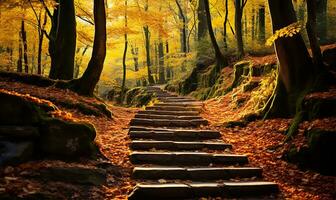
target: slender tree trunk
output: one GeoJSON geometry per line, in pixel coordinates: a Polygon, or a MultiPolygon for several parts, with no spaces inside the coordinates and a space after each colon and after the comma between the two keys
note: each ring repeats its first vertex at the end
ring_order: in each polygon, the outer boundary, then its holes
{"type": "Polygon", "coordinates": [[[74,0],[59,0],[58,8],[55,9],[54,13],[52,26],[50,35],[52,40],[50,46],[51,64],[51,68],[49,76],[50,78],[55,79],[69,80],[73,78],[74,72],[75,59],[76,45],[76,24],[75,11],[74,0]]]}
{"type": "Polygon", "coordinates": [[[255,10],[256,9],[252,8],[252,12],[251,23],[251,32],[252,44],[253,44],[255,36],[255,10]]]}
{"type": "MultiPolygon", "coordinates": [[[[327,29],[328,15],[327,10],[328,0],[317,0],[317,21],[320,22],[316,25],[318,25],[317,32],[318,30],[318,34],[317,34],[320,38],[320,42],[321,44],[325,44],[327,41],[327,29]]],[[[330,3],[332,2],[330,1],[329,1],[330,3]]]]}
{"type": "MultiPolygon", "coordinates": [[[[74,78],[78,78],[79,77],[80,69],[81,66],[83,61],[83,58],[89,47],[89,45],[86,45],[80,56],[80,58],[76,59],[74,75],[74,78]]],[[[81,49],[82,48],[78,48],[77,51],[77,53],[79,53],[81,49]]]]}
{"type": "Polygon", "coordinates": [[[181,33],[181,52],[186,53],[187,53],[187,22],[186,17],[184,13],[181,5],[179,1],[180,0],[175,0],[176,3],[179,11],[179,17],[182,22],[182,27],[180,31],[181,33]]]}
{"type": "Polygon", "coordinates": [[[243,12],[244,2],[241,1],[243,0],[235,0],[235,29],[237,45],[238,57],[240,57],[244,56],[244,47],[243,43],[242,28],[242,16],[243,12]]]}
{"type": "Polygon", "coordinates": [[[34,74],[36,70],[35,60],[36,48],[35,44],[34,43],[33,48],[33,49],[31,57],[31,72],[29,73],[34,74]]]}
{"type": "Polygon", "coordinates": [[[229,10],[228,9],[228,0],[225,0],[225,14],[223,28],[223,34],[224,44],[224,48],[226,49],[228,48],[227,39],[227,30],[228,14],[229,10]]]}
{"type": "Polygon", "coordinates": [[[164,57],[164,45],[162,40],[160,37],[159,42],[158,48],[159,56],[159,83],[163,84],[164,82],[165,84],[165,74],[164,57]]]}
{"type": "MultiPolygon", "coordinates": [[[[45,11],[44,16],[43,25],[41,22],[39,24],[41,25],[42,24],[42,27],[39,28],[39,33],[38,50],[38,56],[37,61],[38,59],[37,70],[38,68],[37,72],[40,76],[42,73],[42,62],[41,64],[42,58],[42,51],[44,36],[44,31],[46,30],[44,30],[47,23],[47,14],[45,11]]],[[[40,19],[41,21],[41,17],[40,15],[40,19]]]]}
{"type": "Polygon", "coordinates": [[[223,55],[221,52],[218,44],[212,27],[212,23],[211,18],[209,4],[209,0],[204,0],[205,8],[207,19],[207,24],[209,33],[214,50],[215,50],[215,54],[216,58],[217,66],[219,69],[217,72],[221,72],[220,71],[221,68],[226,66],[228,65],[228,61],[227,60],[223,55]]]}
{"type": "MultiPolygon", "coordinates": [[[[272,111],[274,115],[283,116],[295,114],[296,108],[296,103],[300,96],[302,96],[309,89],[316,78],[316,69],[312,62],[304,42],[300,34],[297,34],[292,37],[280,38],[275,41],[275,51],[280,64],[279,73],[279,80],[277,88],[277,93],[275,99],[273,108],[278,110],[272,111]]],[[[268,0],[269,7],[273,26],[273,32],[289,25],[297,21],[293,5],[291,0],[268,0]]]]}
{"type": "Polygon", "coordinates": [[[316,9],[316,0],[307,0],[307,6],[308,16],[306,26],[308,36],[312,52],[313,58],[314,63],[318,65],[322,65],[323,63],[321,51],[319,42],[317,38],[318,38],[317,33],[317,29],[316,16],[317,18],[316,9]]]}
{"type": "Polygon", "coordinates": [[[11,71],[11,69],[9,68],[13,67],[13,47],[11,43],[11,47],[9,49],[9,64],[8,71],[11,71]]]}
{"type": "Polygon", "coordinates": [[[94,0],[94,12],[95,32],[93,48],[92,55],[90,60],[88,66],[83,75],[80,79],[74,80],[73,84],[70,88],[79,94],[89,96],[93,96],[95,88],[100,78],[103,68],[106,55],[106,39],[107,41],[106,32],[106,16],[104,0],[94,0]]]}
{"type": "Polygon", "coordinates": [[[18,50],[19,52],[17,64],[17,72],[22,73],[23,71],[23,65],[22,61],[23,57],[22,40],[22,35],[20,30],[19,35],[19,46],[18,50]]]}
{"type": "Polygon", "coordinates": [[[122,88],[121,92],[122,96],[122,100],[125,94],[126,86],[126,60],[128,45],[128,36],[126,32],[128,24],[127,19],[127,0],[125,0],[125,17],[124,15],[125,21],[125,28],[124,41],[124,45],[123,62],[123,75],[122,88]]]}
{"type": "Polygon", "coordinates": [[[25,73],[29,73],[28,57],[28,53],[27,38],[27,34],[25,28],[25,23],[23,19],[21,22],[21,34],[23,45],[23,51],[24,65],[24,69],[25,73]]]}
{"type": "Polygon", "coordinates": [[[199,0],[197,14],[198,12],[198,41],[199,41],[206,36],[208,27],[207,26],[207,20],[205,8],[204,0],[199,0]]]}
{"type": "MultiPolygon", "coordinates": [[[[170,69],[168,62],[166,65],[166,78],[167,80],[171,80],[172,79],[171,72],[171,67],[170,69]]],[[[166,54],[168,57],[169,51],[169,43],[167,39],[166,43],[165,47],[166,45],[166,54]]]]}
{"type": "MultiPolygon", "coordinates": [[[[139,67],[138,52],[138,48],[133,46],[132,44],[131,46],[131,52],[133,56],[134,66],[134,71],[137,72],[139,71],[139,67]]],[[[141,81],[138,79],[136,79],[136,86],[140,86],[141,85],[141,81]]]]}
{"type": "Polygon", "coordinates": [[[258,26],[259,31],[258,40],[260,43],[265,43],[265,8],[264,6],[260,6],[258,12],[258,17],[259,21],[258,26]]]}
{"type": "Polygon", "coordinates": [[[148,77],[148,81],[150,85],[151,85],[155,83],[152,75],[151,69],[151,65],[150,48],[150,36],[149,27],[147,26],[144,27],[145,40],[146,56],[147,67],[148,77]]]}

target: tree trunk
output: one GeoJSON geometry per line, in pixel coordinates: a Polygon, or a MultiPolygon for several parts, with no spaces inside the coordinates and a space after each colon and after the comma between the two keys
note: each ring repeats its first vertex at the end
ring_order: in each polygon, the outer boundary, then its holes
{"type": "Polygon", "coordinates": [[[128,24],[127,21],[127,0],[125,0],[125,17],[124,15],[125,21],[125,28],[124,41],[124,45],[123,62],[123,77],[121,93],[122,97],[121,99],[123,99],[124,95],[125,95],[126,83],[126,60],[128,45],[128,36],[126,32],[128,24]]]}
{"type": "MultiPolygon", "coordinates": [[[[134,71],[137,72],[139,71],[139,67],[138,48],[131,45],[131,52],[133,56],[134,66],[134,71]]],[[[141,85],[141,81],[137,79],[136,80],[136,86],[140,86],[141,85]]]]}
{"type": "MultiPolygon", "coordinates": [[[[297,34],[292,37],[278,38],[275,42],[275,50],[280,66],[278,83],[276,96],[274,102],[273,110],[270,114],[277,116],[286,116],[294,114],[296,110],[296,103],[300,96],[301,96],[311,87],[316,77],[316,71],[304,42],[300,34],[297,34]]],[[[293,5],[291,0],[268,0],[270,13],[271,15],[273,27],[273,32],[289,25],[297,21],[293,5]]]]}
{"type": "Polygon", "coordinates": [[[228,14],[229,10],[228,9],[228,0],[225,0],[225,14],[223,28],[223,37],[224,43],[224,47],[227,51],[228,46],[227,41],[227,30],[228,14]]]}
{"type": "Polygon", "coordinates": [[[317,34],[316,15],[316,0],[307,0],[307,8],[308,16],[306,26],[306,28],[310,44],[311,50],[312,50],[313,60],[316,65],[321,66],[323,63],[321,51],[319,42],[317,38],[318,38],[317,34]]]}
{"type": "Polygon", "coordinates": [[[264,6],[260,6],[258,12],[258,17],[259,21],[258,26],[259,31],[257,32],[259,32],[258,39],[259,42],[264,44],[265,42],[265,8],[264,6]]]}
{"type": "Polygon", "coordinates": [[[327,10],[328,0],[317,0],[317,21],[320,22],[316,25],[318,25],[317,32],[318,30],[318,34],[317,34],[320,38],[320,42],[321,44],[325,44],[327,41],[327,25],[328,19],[327,10]]]}
{"type": "Polygon", "coordinates": [[[144,28],[143,26],[145,36],[145,40],[146,56],[147,67],[148,77],[148,81],[150,85],[154,84],[154,81],[151,70],[151,65],[150,48],[150,35],[149,28],[150,27],[146,26],[144,28]]]}
{"type": "Polygon", "coordinates": [[[90,60],[88,66],[83,75],[80,79],[74,80],[73,84],[70,88],[79,94],[87,96],[93,96],[95,88],[100,78],[103,68],[106,55],[106,39],[107,41],[106,32],[106,16],[104,0],[94,0],[94,12],[95,32],[94,41],[91,59],[90,60]]]}
{"type": "MultiPolygon", "coordinates": [[[[79,76],[80,68],[82,64],[83,58],[89,47],[89,45],[86,45],[80,56],[80,58],[76,59],[74,73],[74,78],[78,78],[79,76]]],[[[81,49],[82,48],[78,48],[77,51],[77,53],[79,53],[81,49]]]]}
{"type": "MultiPolygon", "coordinates": [[[[38,56],[37,60],[38,60],[37,68],[37,72],[40,76],[42,73],[42,62],[41,64],[42,58],[42,51],[44,36],[44,32],[42,31],[46,31],[44,29],[47,23],[47,14],[45,11],[44,17],[43,24],[40,22],[39,21],[40,27],[42,24],[42,27],[39,28],[39,32],[38,49],[38,56]]],[[[39,19],[40,20],[41,20],[41,14],[39,19]]]]}
{"type": "Polygon", "coordinates": [[[175,0],[176,3],[179,11],[179,18],[182,22],[182,28],[180,29],[181,41],[181,52],[186,53],[187,53],[187,26],[186,17],[184,13],[181,5],[180,4],[179,0],[175,0]]]}
{"type": "Polygon", "coordinates": [[[27,34],[25,28],[25,23],[23,19],[21,22],[21,34],[23,45],[23,51],[24,65],[24,69],[25,73],[29,73],[28,58],[28,53],[27,38],[27,34]]]}
{"type": "Polygon", "coordinates": [[[29,73],[34,74],[36,70],[35,60],[36,48],[35,44],[34,43],[33,48],[33,49],[31,57],[31,71],[30,69],[31,72],[29,73]]]}
{"type": "Polygon", "coordinates": [[[10,48],[8,48],[9,58],[9,65],[7,69],[9,70],[7,71],[11,71],[11,67],[13,67],[13,50],[12,43],[10,48]]]}
{"type": "MultiPolygon", "coordinates": [[[[166,67],[166,78],[167,80],[171,80],[172,78],[171,73],[171,69],[168,64],[167,62],[166,67]]],[[[170,54],[169,53],[169,43],[167,39],[166,44],[166,55],[170,54]]]]}
{"type": "Polygon", "coordinates": [[[240,57],[244,56],[243,38],[242,33],[242,18],[244,3],[242,3],[242,0],[235,0],[235,29],[237,45],[238,57],[240,57]]]}
{"type": "Polygon", "coordinates": [[[18,50],[19,52],[17,64],[17,72],[22,73],[23,71],[23,65],[22,61],[23,57],[22,42],[22,38],[21,31],[19,33],[19,46],[18,50]]]}
{"type": "Polygon", "coordinates": [[[159,83],[163,84],[164,82],[165,84],[165,74],[164,57],[164,47],[163,42],[160,38],[158,49],[159,53],[159,83]]]}
{"type": "Polygon", "coordinates": [[[212,26],[211,16],[210,11],[209,4],[209,0],[204,0],[205,8],[207,19],[207,24],[209,33],[213,47],[215,51],[216,60],[217,64],[217,72],[219,73],[221,68],[226,66],[228,65],[228,61],[227,60],[223,55],[221,52],[216,39],[212,26]]]}
{"type": "Polygon", "coordinates": [[[198,12],[198,41],[199,41],[206,36],[208,27],[207,26],[207,20],[205,8],[204,0],[199,0],[197,14],[198,12]]]}
{"type": "Polygon", "coordinates": [[[75,59],[76,43],[76,24],[74,0],[59,0],[58,8],[54,12],[53,21],[50,35],[52,40],[50,42],[51,68],[50,72],[49,77],[53,79],[69,80],[73,78],[74,72],[75,59]]]}

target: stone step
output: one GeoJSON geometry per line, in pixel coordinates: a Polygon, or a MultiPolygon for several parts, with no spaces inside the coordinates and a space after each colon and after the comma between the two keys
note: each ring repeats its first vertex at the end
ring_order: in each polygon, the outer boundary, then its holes
{"type": "Polygon", "coordinates": [[[166,103],[186,103],[184,104],[188,103],[192,103],[197,102],[199,101],[193,100],[184,99],[176,100],[171,100],[161,99],[157,99],[161,102],[166,103]]]}
{"type": "Polygon", "coordinates": [[[256,197],[259,197],[274,194],[279,191],[278,185],[274,183],[270,182],[263,182],[256,181],[252,182],[238,182],[208,183],[178,183],[156,184],[138,184],[128,198],[130,200],[135,200],[144,199],[148,200],[161,199],[191,199],[205,197],[223,197],[230,198],[247,197],[251,197],[255,199],[260,199],[256,197]]]}
{"type": "Polygon", "coordinates": [[[196,100],[189,97],[176,96],[172,96],[170,97],[159,97],[159,99],[174,100],[191,100],[196,101],[196,100]]]}
{"type": "Polygon", "coordinates": [[[182,116],[166,115],[161,115],[145,114],[137,114],[136,113],[135,118],[146,119],[163,119],[180,120],[187,120],[202,119],[202,117],[198,116],[182,116]]]}
{"type": "Polygon", "coordinates": [[[208,121],[203,119],[185,120],[175,120],[157,119],[147,119],[133,118],[130,123],[131,126],[143,126],[162,127],[198,127],[202,125],[207,125],[208,123],[208,121]]]}
{"type": "Polygon", "coordinates": [[[196,107],[182,106],[149,106],[151,107],[146,107],[146,110],[150,110],[167,111],[200,111],[201,109],[200,107],[196,107]]]}
{"type": "Polygon", "coordinates": [[[145,114],[162,115],[166,115],[183,116],[198,116],[199,114],[199,112],[197,111],[171,111],[155,110],[144,110],[142,111],[138,111],[138,114],[145,114]]]}
{"type": "Polygon", "coordinates": [[[175,151],[184,150],[200,150],[204,149],[215,150],[224,150],[228,148],[231,149],[233,145],[217,142],[187,142],[167,141],[153,141],[135,140],[130,143],[130,148],[134,150],[148,150],[152,149],[163,150],[177,150],[175,151]]]}
{"type": "Polygon", "coordinates": [[[195,152],[132,152],[130,155],[130,161],[134,164],[152,164],[172,166],[186,165],[191,166],[191,165],[202,166],[207,166],[211,164],[220,164],[224,165],[239,164],[247,164],[248,160],[246,155],[226,154],[218,154],[195,152]]]}
{"type": "Polygon", "coordinates": [[[189,134],[191,133],[172,132],[162,131],[164,132],[157,131],[153,132],[143,131],[131,131],[129,134],[131,139],[147,139],[156,140],[160,140],[187,141],[199,141],[212,139],[216,139],[220,138],[220,134],[204,133],[195,133],[189,134]]]}
{"type": "Polygon", "coordinates": [[[186,102],[188,103],[182,102],[177,103],[171,102],[167,102],[169,103],[157,103],[153,105],[155,106],[159,106],[174,107],[178,106],[183,107],[202,107],[203,105],[203,103],[201,102],[186,102]]]}
{"type": "Polygon", "coordinates": [[[165,98],[178,97],[177,95],[165,93],[159,93],[153,92],[155,93],[151,93],[154,94],[156,97],[161,98],[165,98]]]}
{"type": "Polygon", "coordinates": [[[144,179],[157,180],[161,179],[174,180],[178,179],[181,180],[204,181],[205,180],[227,180],[235,178],[250,178],[254,177],[261,178],[262,176],[262,168],[244,167],[226,167],[216,168],[214,167],[196,168],[168,167],[135,167],[131,176],[136,179],[144,179]]]}
{"type": "Polygon", "coordinates": [[[221,134],[217,131],[197,130],[193,130],[161,129],[152,129],[154,130],[143,128],[145,127],[131,127],[129,133],[131,139],[145,139],[156,140],[185,141],[200,141],[217,139],[221,138],[221,134]]]}

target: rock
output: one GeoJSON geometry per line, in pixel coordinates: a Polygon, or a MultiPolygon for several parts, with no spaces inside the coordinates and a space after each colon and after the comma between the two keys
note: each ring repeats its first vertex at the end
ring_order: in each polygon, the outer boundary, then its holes
{"type": "Polygon", "coordinates": [[[93,169],[87,168],[71,167],[67,168],[59,167],[48,167],[50,168],[41,169],[39,172],[38,178],[40,179],[53,181],[57,181],[69,183],[88,185],[93,185],[97,186],[106,184],[107,174],[106,176],[106,171],[102,169],[93,169]]]}
{"type": "Polygon", "coordinates": [[[308,141],[310,158],[311,160],[310,164],[313,169],[316,169],[322,173],[327,175],[331,175],[335,176],[336,174],[336,165],[334,161],[336,160],[336,146],[335,148],[336,140],[336,131],[331,131],[316,129],[312,129],[307,132],[308,141]]]}
{"type": "Polygon", "coordinates": [[[6,141],[1,141],[0,144],[0,166],[3,165],[9,165],[18,164],[29,160],[33,157],[34,145],[32,142],[21,142],[17,143],[6,141]]]}
{"type": "Polygon", "coordinates": [[[335,162],[336,156],[336,150],[335,146],[336,140],[336,131],[330,131],[318,129],[313,129],[306,132],[307,137],[308,141],[308,147],[303,147],[298,150],[296,147],[291,148],[288,152],[285,153],[284,158],[293,163],[297,164],[302,168],[308,168],[319,172],[325,175],[336,176],[336,166],[335,162]]]}
{"type": "Polygon", "coordinates": [[[324,62],[335,71],[336,69],[336,47],[334,48],[327,49],[323,51],[323,56],[322,54],[324,62]]]}
{"type": "Polygon", "coordinates": [[[307,95],[305,98],[303,102],[303,110],[307,112],[307,117],[309,120],[319,118],[331,117],[335,116],[336,110],[336,96],[332,93],[331,92],[328,96],[328,92],[324,93],[321,93],[322,98],[318,95],[313,96],[308,98],[307,95]],[[327,95],[327,97],[323,97],[322,95],[327,95]]]}
{"type": "Polygon", "coordinates": [[[32,103],[27,101],[21,97],[5,93],[0,93],[0,123],[3,125],[32,125],[38,123],[38,122],[40,118],[39,113],[40,109],[32,103]]]}
{"type": "Polygon", "coordinates": [[[0,137],[1,141],[3,139],[16,141],[21,140],[31,140],[36,139],[39,135],[39,131],[37,127],[23,126],[0,126],[0,137]]]}
{"type": "Polygon", "coordinates": [[[50,118],[43,121],[41,128],[40,146],[43,153],[52,157],[62,157],[71,158],[79,156],[89,155],[93,155],[95,152],[95,146],[94,141],[96,134],[95,128],[91,125],[82,123],[66,122],[59,119],[54,119],[50,118]]]}

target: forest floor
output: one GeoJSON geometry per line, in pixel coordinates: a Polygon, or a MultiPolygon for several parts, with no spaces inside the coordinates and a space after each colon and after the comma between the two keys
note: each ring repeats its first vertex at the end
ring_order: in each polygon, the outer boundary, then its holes
{"type": "Polygon", "coordinates": [[[230,96],[225,96],[218,100],[213,99],[206,102],[201,116],[210,122],[210,126],[202,128],[217,130],[221,132],[224,141],[234,146],[233,152],[248,155],[251,166],[258,166],[263,168],[263,175],[266,181],[273,181],[279,184],[282,195],[285,199],[334,199],[336,194],[336,177],[324,176],[318,173],[312,171],[299,169],[296,165],[286,162],[282,157],[283,154],[292,144],[299,148],[306,144],[303,130],[308,127],[322,127],[325,129],[335,129],[336,118],[329,118],[316,120],[310,123],[306,122],[301,125],[298,136],[291,143],[283,143],[286,137],[284,133],[289,126],[292,119],[281,119],[259,120],[250,123],[244,127],[226,128],[222,122],[226,120],[230,121],[235,118],[233,110],[229,109],[230,96]]]}
{"type": "Polygon", "coordinates": [[[84,98],[72,92],[58,89],[51,87],[45,88],[19,83],[0,80],[0,88],[8,91],[12,91],[38,98],[43,100],[52,98],[56,100],[55,105],[63,112],[57,117],[67,118],[67,120],[88,122],[94,125],[97,131],[96,141],[102,153],[109,160],[101,159],[97,161],[92,159],[80,159],[74,162],[69,162],[53,160],[39,160],[33,161],[16,166],[8,166],[5,168],[0,168],[0,194],[5,193],[9,195],[23,198],[28,197],[44,197],[48,196],[52,199],[127,199],[127,196],[133,188],[134,184],[130,177],[132,166],[128,158],[129,150],[128,145],[129,141],[128,134],[128,126],[129,122],[134,116],[137,110],[136,108],[126,108],[113,106],[112,104],[107,104],[108,108],[113,112],[113,119],[103,116],[93,116],[82,114],[78,109],[69,109],[69,106],[65,107],[56,103],[70,100],[74,102],[100,103],[94,98],[84,98]],[[68,168],[73,167],[96,168],[97,165],[108,162],[112,163],[114,167],[108,173],[107,186],[90,186],[36,179],[33,175],[41,169],[45,167],[57,167],[68,168]]]}
{"type": "MultiPolygon", "coordinates": [[[[96,141],[105,157],[116,167],[108,176],[108,185],[99,187],[78,185],[74,184],[29,178],[29,174],[33,174],[41,168],[48,166],[68,167],[79,166],[93,169],[100,161],[84,159],[74,162],[67,162],[51,160],[34,161],[13,167],[9,166],[0,170],[1,177],[0,182],[0,192],[7,192],[15,196],[24,197],[36,194],[51,195],[55,198],[62,199],[126,199],[134,185],[130,177],[132,166],[128,159],[129,150],[128,146],[129,140],[127,132],[129,122],[138,109],[118,107],[108,104],[109,109],[113,112],[113,120],[101,115],[101,117],[85,115],[74,109],[59,107],[73,121],[85,121],[94,124],[97,130],[97,136],[96,141]]],[[[203,128],[221,131],[224,141],[233,144],[235,152],[249,155],[250,166],[259,166],[263,168],[265,180],[274,181],[280,185],[282,196],[286,199],[333,199],[335,196],[336,178],[321,175],[311,171],[302,171],[295,165],[285,162],[281,156],[290,144],[283,144],[284,132],[289,126],[291,119],[276,119],[252,122],[245,127],[226,128],[220,124],[223,120],[232,118],[235,113],[227,106],[230,100],[230,96],[225,96],[219,99],[206,100],[202,116],[210,122],[209,126],[203,128]]],[[[50,95],[59,100],[70,99],[74,101],[84,100],[81,97],[69,91],[65,91],[53,88],[43,88],[20,83],[7,82],[2,80],[0,84],[0,88],[45,99],[50,95]]],[[[301,126],[328,126],[333,127],[336,122],[336,118],[331,118],[314,121],[311,125],[306,123],[301,126]]],[[[304,137],[302,131],[293,143],[298,145],[303,144],[304,137]]],[[[89,102],[97,102],[95,98],[85,98],[89,102]]]]}

